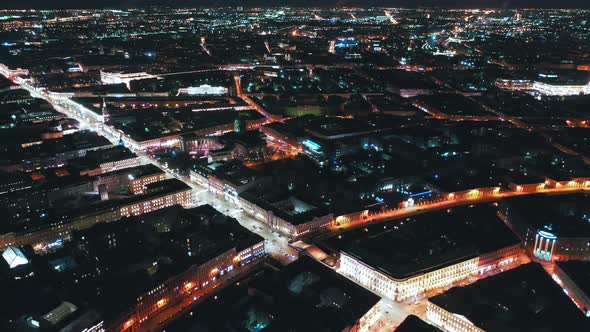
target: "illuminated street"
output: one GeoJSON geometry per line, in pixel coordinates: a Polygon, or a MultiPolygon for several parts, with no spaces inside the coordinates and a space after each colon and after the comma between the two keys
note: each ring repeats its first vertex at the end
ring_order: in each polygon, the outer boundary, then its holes
{"type": "MultiPolygon", "coordinates": [[[[135,152],[146,163],[151,163],[163,169],[171,176],[186,183],[192,187],[194,191],[194,205],[197,206],[201,204],[210,204],[219,211],[235,218],[245,227],[254,232],[264,237],[266,241],[267,250],[271,256],[286,265],[296,259],[298,254],[296,250],[289,246],[289,239],[272,230],[266,225],[243,211],[227,201],[219,199],[200,186],[191,182],[188,178],[182,177],[155,160],[151,158],[138,147],[130,146],[131,150],[135,152]]],[[[61,101],[54,101],[49,98],[41,91],[39,91],[26,84],[21,85],[32,93],[45,98],[52,103],[57,110],[79,121],[86,127],[94,130],[101,135],[109,139],[113,144],[117,144],[119,140],[119,133],[113,128],[109,126],[92,119],[91,115],[87,114],[84,108],[69,100],[61,101]]]]}

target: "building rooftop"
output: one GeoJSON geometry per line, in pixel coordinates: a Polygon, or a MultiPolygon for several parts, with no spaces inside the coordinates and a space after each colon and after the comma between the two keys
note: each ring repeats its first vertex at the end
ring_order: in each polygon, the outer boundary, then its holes
{"type": "Polygon", "coordinates": [[[220,140],[227,145],[234,144],[242,145],[246,148],[251,149],[262,146],[266,146],[266,142],[264,138],[264,134],[258,131],[247,131],[238,133],[236,132],[231,132],[224,135],[220,137],[220,140]]]}
{"type": "Polygon", "coordinates": [[[60,138],[44,140],[41,144],[34,145],[16,150],[11,151],[4,156],[3,164],[20,163],[29,160],[41,163],[46,159],[49,161],[61,156],[67,155],[68,152],[73,152],[81,150],[93,149],[110,146],[112,145],[107,139],[90,131],[81,131],[68,135],[66,135],[60,138]]]}
{"type": "Polygon", "coordinates": [[[431,212],[383,224],[379,224],[343,233],[325,240],[325,244],[330,248],[346,253],[396,279],[403,279],[435,270],[519,243],[519,241],[497,216],[493,206],[481,204],[470,207],[460,207],[442,211],[431,212]]]}
{"type": "Polygon", "coordinates": [[[486,331],[495,332],[561,331],[565,328],[570,331],[586,331],[590,329],[590,322],[551,278],[539,263],[530,263],[491,277],[486,278],[467,286],[454,288],[428,300],[449,312],[463,316],[478,327],[486,331]]]}
{"type": "Polygon", "coordinates": [[[425,322],[416,316],[414,315],[409,315],[395,330],[395,332],[443,332],[436,327],[425,322]]]}
{"type": "Polygon", "coordinates": [[[131,177],[135,179],[146,176],[157,174],[161,174],[166,173],[158,167],[152,164],[147,164],[145,165],[141,165],[133,168],[116,170],[105,174],[106,175],[130,174],[131,177]]]}
{"type": "Polygon", "coordinates": [[[296,226],[308,222],[317,217],[322,217],[331,213],[322,206],[313,205],[294,195],[281,191],[270,192],[265,189],[261,189],[266,193],[261,193],[260,190],[251,190],[240,194],[243,198],[266,210],[270,210],[273,214],[291,224],[296,226]]]}
{"type": "Polygon", "coordinates": [[[590,81],[590,76],[587,72],[583,71],[573,70],[544,70],[539,72],[537,77],[534,79],[537,81],[553,85],[587,85],[590,81]]]}
{"type": "Polygon", "coordinates": [[[402,70],[371,70],[369,74],[390,85],[396,88],[401,89],[431,90],[436,90],[440,88],[424,73],[412,72],[402,70]]]}
{"type": "Polygon", "coordinates": [[[364,121],[358,121],[349,119],[331,118],[316,118],[309,123],[305,130],[311,136],[326,140],[332,140],[342,138],[360,136],[365,135],[379,131],[381,128],[375,127],[364,121]]]}
{"type": "Polygon", "coordinates": [[[29,232],[34,230],[38,230],[50,227],[51,223],[57,221],[63,221],[68,222],[75,218],[86,216],[101,212],[112,211],[120,207],[174,193],[192,189],[188,185],[181,181],[176,179],[168,179],[166,180],[148,184],[143,194],[119,197],[120,198],[100,201],[98,197],[90,197],[78,202],[67,208],[62,206],[58,207],[54,206],[50,218],[42,218],[36,219],[27,224],[17,224],[6,226],[4,232],[14,232],[18,233],[23,232],[29,232]]]}
{"type": "Polygon", "coordinates": [[[80,298],[89,300],[96,309],[108,317],[119,315],[137,301],[137,297],[155,288],[167,279],[185,271],[191,266],[204,263],[234,248],[238,251],[264,241],[262,237],[242,227],[235,219],[225,216],[207,204],[193,209],[184,209],[178,206],[163,209],[137,217],[133,217],[111,223],[99,224],[87,230],[76,232],[74,242],[79,248],[83,247],[88,256],[82,259],[77,258],[79,267],[71,271],[75,274],[83,274],[85,270],[97,268],[104,271],[101,275],[95,276],[94,280],[87,280],[76,287],[80,293],[80,298]],[[195,244],[187,248],[188,240],[195,244]]]}
{"type": "Polygon", "coordinates": [[[231,160],[233,161],[222,161],[209,164],[209,165],[205,167],[211,170],[211,174],[229,183],[234,185],[236,187],[240,187],[248,184],[254,181],[258,178],[265,175],[252,169],[245,166],[239,161],[231,160]]]}
{"type": "Polygon", "coordinates": [[[101,164],[105,163],[114,162],[120,161],[128,159],[136,158],[136,155],[127,148],[123,146],[113,146],[107,149],[103,149],[96,151],[91,151],[87,153],[84,157],[75,159],[69,161],[69,164],[73,167],[81,171],[91,170],[97,168],[99,168],[101,164]]]}
{"type": "Polygon", "coordinates": [[[245,121],[254,121],[263,119],[262,115],[255,111],[249,110],[237,111],[232,108],[211,111],[193,112],[192,107],[184,107],[171,109],[163,108],[153,108],[145,109],[140,112],[129,110],[123,111],[115,117],[114,115],[110,117],[109,123],[129,136],[136,141],[143,141],[168,136],[184,134],[192,132],[205,130],[216,131],[226,131],[233,128],[234,121],[239,117],[245,121]]]}
{"type": "MultiPolygon", "coordinates": [[[[567,275],[582,291],[586,296],[590,296],[590,262],[586,261],[576,261],[573,260],[569,261],[561,261],[555,262],[567,275]]],[[[590,308],[586,308],[587,310],[590,308]]]]}
{"type": "Polygon", "coordinates": [[[248,276],[217,294],[216,299],[209,299],[195,308],[196,315],[187,314],[170,325],[167,329],[180,332],[199,331],[267,331],[271,332],[290,331],[343,331],[346,327],[350,327],[379,301],[379,297],[353,283],[329,268],[308,257],[303,257],[279,271],[269,267],[248,276]]]}
{"type": "Polygon", "coordinates": [[[487,111],[475,101],[460,94],[450,94],[447,93],[443,94],[438,94],[418,97],[417,100],[433,107],[440,112],[446,115],[455,116],[478,117],[476,116],[487,117],[492,117],[495,115],[487,111]]]}
{"type": "Polygon", "coordinates": [[[542,229],[561,237],[590,237],[590,195],[584,194],[550,195],[542,194],[519,197],[514,197],[506,199],[506,203],[509,208],[508,213],[515,215],[523,219],[525,223],[537,229],[542,229]]]}

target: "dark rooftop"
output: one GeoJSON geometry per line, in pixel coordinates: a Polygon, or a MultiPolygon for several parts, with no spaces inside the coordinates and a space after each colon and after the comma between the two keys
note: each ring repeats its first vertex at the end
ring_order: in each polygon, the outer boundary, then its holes
{"type": "Polygon", "coordinates": [[[82,244],[89,256],[83,260],[86,266],[90,265],[105,270],[104,275],[80,285],[81,297],[90,300],[98,310],[107,315],[117,316],[136,301],[137,297],[154,288],[165,280],[183,272],[191,266],[201,264],[234,248],[239,251],[260,242],[265,241],[262,237],[244,228],[234,219],[223,215],[207,204],[193,209],[184,209],[178,206],[167,208],[137,217],[126,218],[118,222],[99,224],[92,228],[76,233],[75,243],[82,244]],[[197,248],[187,253],[186,243],[188,238],[197,248]],[[110,246],[110,239],[115,239],[116,245],[110,246]]]}
{"type": "Polygon", "coordinates": [[[20,224],[16,225],[12,225],[5,230],[5,232],[28,232],[43,229],[49,227],[53,221],[64,221],[68,222],[75,218],[81,217],[110,210],[112,211],[118,207],[124,206],[181,191],[191,189],[188,185],[181,181],[176,179],[169,179],[153,183],[147,185],[145,193],[140,195],[125,196],[123,199],[111,199],[104,201],[98,201],[93,204],[77,205],[69,209],[63,209],[56,208],[56,213],[52,221],[45,218],[38,219],[26,225],[20,224]]]}
{"type": "Polygon", "coordinates": [[[114,146],[109,148],[96,151],[89,151],[84,157],[71,160],[69,163],[74,167],[82,171],[88,170],[100,167],[100,165],[104,163],[120,161],[133,158],[137,156],[127,148],[123,146],[114,146]]]}
{"type": "Polygon", "coordinates": [[[312,205],[293,195],[281,191],[277,192],[270,192],[264,188],[264,194],[258,190],[251,190],[240,194],[241,197],[267,210],[270,210],[275,215],[293,225],[299,225],[308,222],[317,217],[322,217],[330,214],[329,210],[322,206],[312,205]]]}
{"type": "Polygon", "coordinates": [[[450,210],[427,213],[386,224],[380,224],[344,233],[340,236],[332,237],[324,242],[330,248],[355,256],[365,263],[379,269],[396,279],[402,279],[428,272],[512,245],[516,245],[520,242],[497,216],[494,208],[489,205],[478,205],[471,207],[461,207],[450,210]]]}
{"type": "Polygon", "coordinates": [[[453,288],[445,293],[431,298],[431,302],[448,311],[463,316],[480,328],[489,332],[524,332],[542,331],[546,332],[559,331],[590,331],[590,322],[551,278],[539,263],[530,263],[498,275],[486,278],[468,286],[453,288]]]}
{"type": "Polygon", "coordinates": [[[586,194],[550,195],[540,194],[521,197],[516,197],[505,199],[508,205],[511,213],[516,215],[523,219],[528,224],[537,229],[543,229],[562,237],[590,237],[590,195],[586,194]]]}
{"type": "Polygon", "coordinates": [[[46,158],[50,159],[65,153],[79,150],[94,149],[109,146],[112,144],[105,138],[96,134],[96,133],[88,131],[80,131],[78,132],[55,139],[49,139],[44,141],[40,144],[12,151],[4,155],[3,163],[9,163],[11,162],[20,163],[26,160],[30,159],[34,160],[46,158]]]}
{"type": "Polygon", "coordinates": [[[443,331],[436,327],[425,322],[416,316],[410,315],[394,330],[397,332],[439,332],[443,331]]]}
{"type": "MultiPolygon", "coordinates": [[[[590,262],[586,261],[575,261],[561,261],[555,262],[568,276],[586,295],[586,296],[590,296],[590,262]]],[[[590,310],[588,307],[587,310],[590,310]]]]}
{"type": "Polygon", "coordinates": [[[379,297],[363,289],[330,269],[308,257],[303,257],[279,271],[271,267],[267,267],[253,275],[244,278],[234,285],[220,292],[215,299],[210,299],[195,308],[195,315],[186,315],[170,325],[166,330],[179,332],[198,331],[216,332],[227,331],[263,331],[267,332],[302,331],[343,331],[346,327],[350,327],[379,301],[379,297]]]}

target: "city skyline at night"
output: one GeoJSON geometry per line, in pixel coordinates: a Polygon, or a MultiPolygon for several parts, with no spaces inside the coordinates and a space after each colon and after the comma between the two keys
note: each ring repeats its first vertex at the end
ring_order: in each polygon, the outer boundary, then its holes
{"type": "Polygon", "coordinates": [[[427,332],[590,331],[590,11],[575,1],[380,1],[274,2],[138,1],[38,2],[27,0],[0,8],[0,271],[0,331],[21,332],[239,332],[427,332]]]}
{"type": "Polygon", "coordinates": [[[367,1],[349,0],[328,0],[319,2],[306,0],[275,0],[269,3],[257,0],[247,0],[243,1],[235,0],[90,0],[83,3],[71,0],[55,0],[50,2],[38,0],[24,0],[17,3],[6,4],[6,8],[20,8],[24,9],[33,8],[41,9],[74,8],[104,8],[109,7],[124,8],[154,6],[188,7],[195,6],[220,7],[231,6],[322,6],[328,7],[335,6],[372,6],[412,8],[419,7],[475,8],[584,8],[590,8],[588,4],[581,0],[565,0],[561,1],[551,0],[427,0],[371,0],[367,1]]]}

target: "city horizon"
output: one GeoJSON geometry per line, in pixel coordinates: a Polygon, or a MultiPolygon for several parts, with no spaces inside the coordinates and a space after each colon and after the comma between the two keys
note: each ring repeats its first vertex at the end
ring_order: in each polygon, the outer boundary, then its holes
{"type": "Polygon", "coordinates": [[[271,1],[251,0],[231,0],[227,1],[211,0],[92,0],[85,3],[90,4],[80,7],[77,0],[56,0],[49,4],[45,1],[39,0],[25,0],[5,6],[6,9],[72,9],[129,8],[140,8],[148,6],[158,6],[180,8],[211,7],[296,7],[303,8],[308,7],[323,8],[337,5],[347,7],[358,7],[409,8],[407,9],[426,7],[424,8],[473,9],[536,9],[590,9],[590,4],[580,0],[565,0],[561,1],[551,0],[542,1],[532,0],[477,0],[473,1],[457,0],[373,0],[366,1],[352,0],[331,0],[319,2],[310,0],[275,0],[271,1]]]}
{"type": "Polygon", "coordinates": [[[355,1],[279,1],[102,0],[53,2],[24,0],[14,5],[25,9],[0,8],[0,228],[0,296],[0,331],[37,332],[272,332],[563,332],[590,332],[590,44],[590,10],[538,7],[579,6],[577,1],[535,1],[536,8],[519,8],[533,1],[490,0],[438,1],[355,1]],[[57,9],[81,4],[100,8],[57,9]]]}

